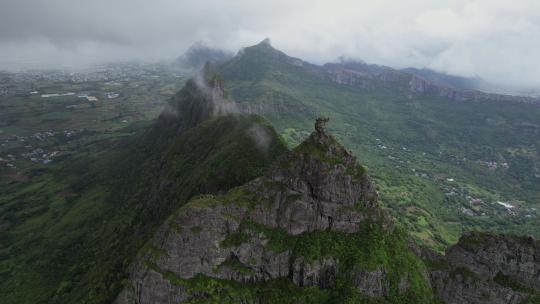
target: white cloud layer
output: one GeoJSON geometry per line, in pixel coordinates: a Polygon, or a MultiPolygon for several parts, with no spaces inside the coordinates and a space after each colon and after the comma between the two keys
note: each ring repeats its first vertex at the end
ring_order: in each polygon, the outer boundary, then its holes
{"type": "Polygon", "coordinates": [[[211,45],[231,50],[256,43],[269,36],[274,46],[292,55],[317,63],[333,60],[341,55],[361,59],[367,62],[400,67],[426,67],[466,76],[477,75],[487,80],[511,85],[540,86],[540,0],[441,0],[437,1],[417,0],[399,1],[377,0],[295,0],[256,1],[252,0],[203,0],[193,1],[171,0],[0,0],[0,68],[76,66],[109,61],[137,59],[154,60],[173,58],[179,55],[194,42],[201,40],[211,45]]]}

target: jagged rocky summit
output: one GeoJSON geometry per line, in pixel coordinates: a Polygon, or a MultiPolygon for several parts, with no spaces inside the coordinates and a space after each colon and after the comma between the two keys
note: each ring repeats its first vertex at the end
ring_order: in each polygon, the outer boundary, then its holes
{"type": "Polygon", "coordinates": [[[203,195],[195,198],[169,218],[142,252],[129,280],[129,285],[119,297],[117,303],[180,303],[198,300],[223,302],[227,298],[233,302],[254,303],[266,302],[287,289],[287,303],[305,302],[312,297],[360,297],[389,299],[403,297],[418,299],[418,303],[426,303],[432,298],[423,265],[406,246],[403,235],[397,233],[392,221],[378,205],[377,193],[363,166],[326,131],[323,118],[316,121],[316,129],[301,145],[279,158],[264,175],[222,196],[203,195]]]}
{"type": "Polygon", "coordinates": [[[539,293],[540,289],[540,242],[531,237],[523,237],[495,234],[483,232],[468,232],[462,236],[458,243],[448,248],[444,256],[424,250],[417,251],[431,267],[430,276],[433,288],[439,299],[450,304],[470,303],[483,304],[497,304],[540,303],[539,293]]]}
{"type": "Polygon", "coordinates": [[[222,195],[200,195],[175,211],[158,230],[153,238],[141,251],[124,290],[117,298],[116,303],[423,303],[517,304],[538,302],[537,294],[540,289],[540,244],[534,239],[474,232],[465,235],[443,255],[415,245],[379,205],[377,192],[365,169],[325,128],[327,119],[319,118],[315,124],[315,129],[307,139],[293,150],[285,153],[274,162],[263,175],[222,195]]]}

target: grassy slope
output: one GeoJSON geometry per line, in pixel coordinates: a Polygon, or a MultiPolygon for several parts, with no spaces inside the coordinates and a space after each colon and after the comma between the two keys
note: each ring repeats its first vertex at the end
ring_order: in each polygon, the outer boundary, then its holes
{"type": "Polygon", "coordinates": [[[330,129],[369,167],[373,167],[371,175],[375,177],[384,202],[398,219],[419,239],[430,246],[441,249],[447,244],[455,242],[462,229],[488,229],[540,235],[536,218],[512,217],[496,206],[495,201],[518,201],[527,213],[534,207],[540,207],[540,185],[537,179],[540,143],[537,122],[540,115],[540,108],[523,104],[508,104],[493,102],[455,102],[437,97],[414,96],[409,91],[406,83],[390,83],[372,82],[369,90],[331,83],[321,71],[305,62],[302,66],[291,64],[291,59],[264,45],[245,48],[245,52],[220,68],[231,90],[231,94],[237,101],[254,104],[271,102],[277,97],[308,109],[304,112],[269,112],[264,114],[292,146],[305,136],[314,115],[330,116],[330,129]],[[461,208],[470,208],[466,195],[483,198],[488,203],[476,213],[486,215],[473,217],[464,215],[461,208]],[[490,161],[509,162],[510,169],[489,170],[477,161],[490,161]],[[461,196],[451,197],[444,196],[449,191],[459,192],[461,196]],[[446,178],[455,178],[455,184],[446,183],[446,178]],[[426,173],[426,177],[416,176],[415,172],[426,173]]]}
{"type": "Polygon", "coordinates": [[[202,192],[220,192],[254,178],[276,156],[282,153],[285,147],[272,128],[258,117],[238,117],[228,116],[210,120],[178,136],[163,151],[145,143],[145,138],[152,135],[152,131],[123,140],[109,140],[94,143],[82,148],[80,152],[33,173],[34,179],[26,182],[15,182],[1,188],[0,211],[2,223],[9,225],[2,235],[0,267],[0,291],[3,303],[102,303],[111,301],[118,291],[132,258],[157,225],[168,215],[168,211],[180,206],[192,195],[202,192]],[[260,126],[269,136],[272,148],[266,151],[259,149],[247,131],[254,125],[260,126]],[[175,192],[174,198],[158,195],[164,180],[169,181],[175,192]]]}

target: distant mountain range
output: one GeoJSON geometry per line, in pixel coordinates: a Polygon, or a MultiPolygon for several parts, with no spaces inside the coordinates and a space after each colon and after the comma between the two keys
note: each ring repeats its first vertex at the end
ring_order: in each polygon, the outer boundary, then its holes
{"type": "MultiPolygon", "coordinates": [[[[375,77],[387,81],[398,80],[409,80],[411,91],[417,93],[438,94],[456,100],[492,100],[513,101],[531,103],[540,103],[540,98],[531,96],[535,93],[526,94],[512,93],[502,94],[498,92],[514,92],[516,91],[502,88],[485,81],[478,77],[463,77],[439,72],[426,68],[413,68],[395,69],[387,66],[368,64],[360,60],[348,59],[341,57],[334,63],[328,63],[321,66],[314,65],[297,58],[288,57],[298,64],[307,65],[321,68],[334,75],[335,82],[348,83],[352,85],[363,85],[363,81],[375,77]]],[[[196,43],[185,52],[178,60],[182,65],[194,68],[201,68],[205,62],[224,62],[233,58],[233,54],[224,50],[209,47],[202,43],[196,43]]],[[[271,46],[269,38],[258,44],[271,46]]]]}
{"type": "Polygon", "coordinates": [[[329,116],[334,122],[333,132],[369,165],[376,166],[378,186],[385,184],[386,194],[392,193],[385,202],[394,210],[396,217],[411,227],[417,237],[432,245],[453,244],[464,227],[531,233],[540,236],[540,228],[533,220],[540,191],[540,158],[536,151],[540,151],[540,102],[533,98],[487,93],[444,86],[413,74],[388,67],[345,61],[319,66],[290,56],[272,47],[267,40],[256,45],[244,48],[231,60],[215,65],[225,81],[229,96],[235,100],[241,112],[261,115],[270,120],[291,147],[299,144],[309,133],[311,121],[320,115],[329,116]],[[497,201],[520,205],[516,221],[510,221],[508,210],[498,209],[497,201]],[[421,193],[427,187],[433,190],[429,196],[418,197],[404,205],[404,193],[421,193]],[[430,224],[428,229],[415,220],[402,214],[421,212],[430,224]],[[481,199],[481,206],[471,206],[470,200],[481,199]],[[412,176],[413,180],[405,181],[404,176],[412,176]],[[493,225],[494,221],[505,224],[493,225]]]}
{"type": "Polygon", "coordinates": [[[171,99],[158,118],[147,124],[128,126],[125,135],[89,141],[46,167],[31,167],[32,178],[11,182],[0,190],[0,293],[3,303],[359,303],[535,304],[540,302],[540,221],[540,108],[536,99],[495,94],[455,87],[459,80],[442,77],[441,83],[414,73],[360,62],[343,61],[318,66],[275,50],[267,39],[227,59],[212,51],[213,56],[191,54],[193,66],[204,65],[171,99]]]}

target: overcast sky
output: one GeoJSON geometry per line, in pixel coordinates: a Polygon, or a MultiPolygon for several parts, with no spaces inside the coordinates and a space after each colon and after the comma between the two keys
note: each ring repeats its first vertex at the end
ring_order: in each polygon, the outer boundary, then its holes
{"type": "Polygon", "coordinates": [[[322,63],[343,55],[374,63],[400,67],[429,67],[440,71],[467,76],[477,75],[490,81],[540,87],[540,0],[432,0],[382,1],[372,0],[331,1],[303,0],[274,0],[270,1],[244,0],[200,0],[194,1],[172,0],[0,0],[0,69],[44,67],[78,66],[109,61],[137,59],[156,60],[178,57],[195,41],[204,41],[210,45],[235,51],[241,47],[254,44],[267,37],[271,38],[273,46],[291,55],[316,63],[322,63]]]}

